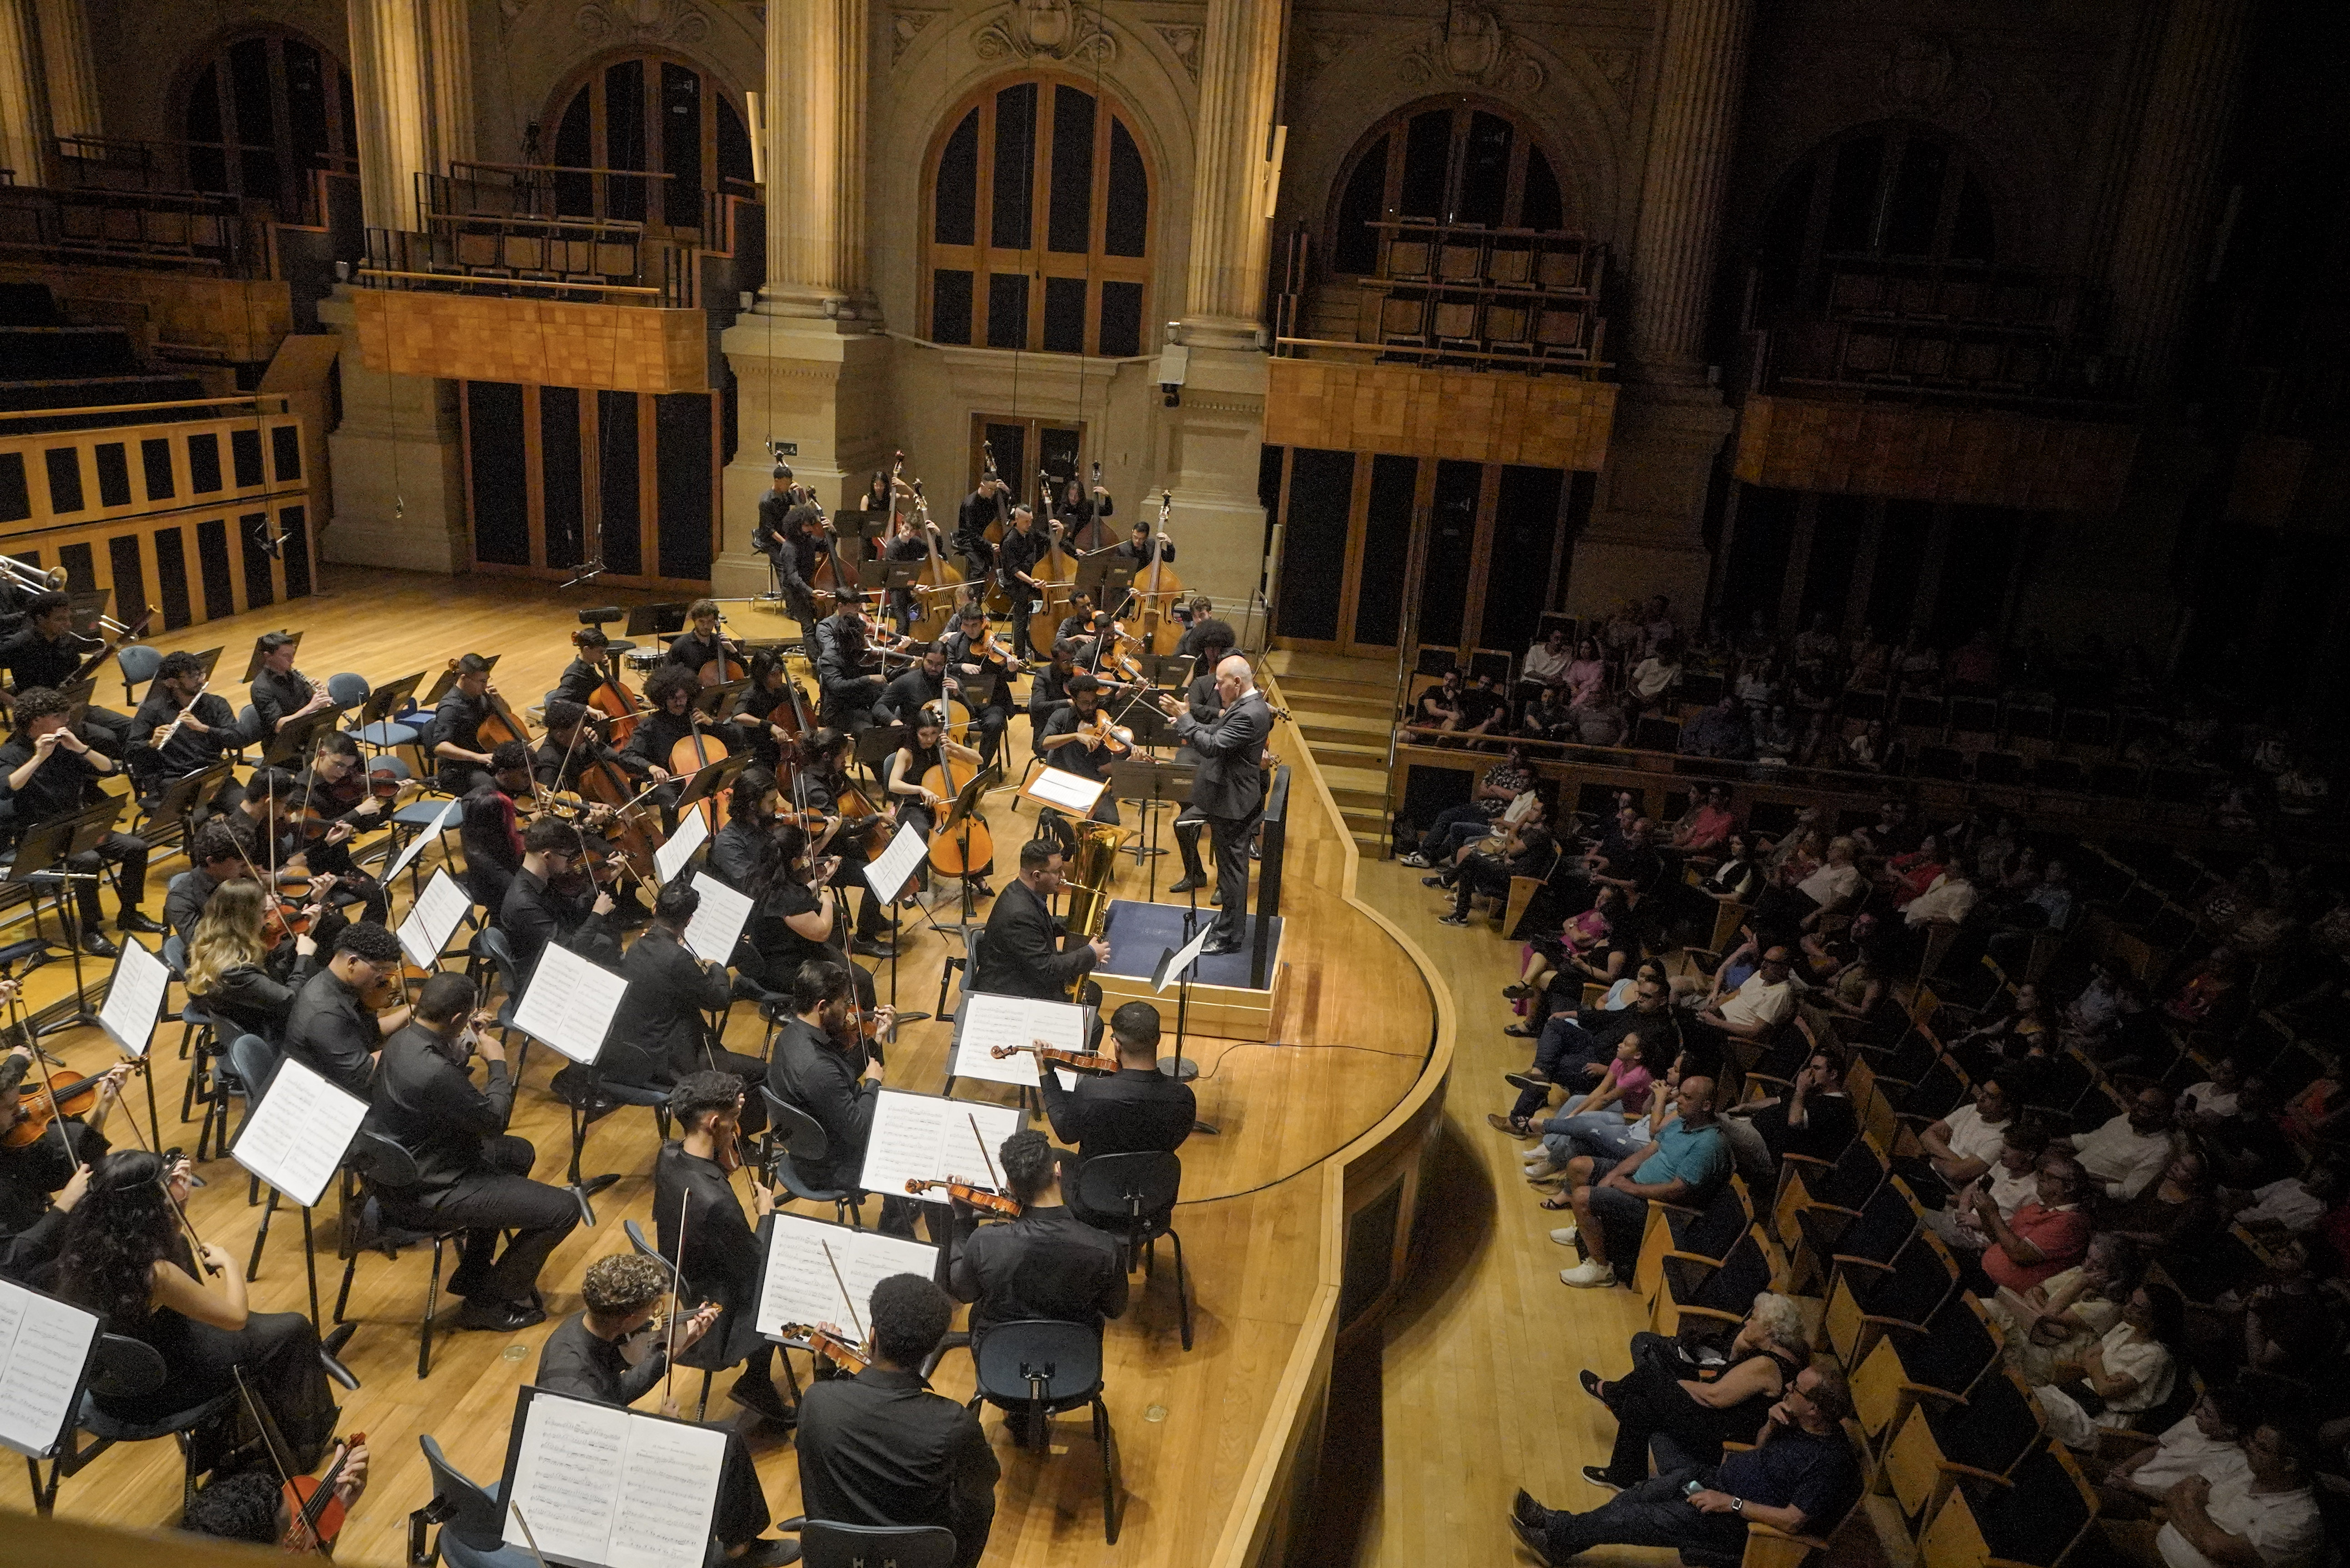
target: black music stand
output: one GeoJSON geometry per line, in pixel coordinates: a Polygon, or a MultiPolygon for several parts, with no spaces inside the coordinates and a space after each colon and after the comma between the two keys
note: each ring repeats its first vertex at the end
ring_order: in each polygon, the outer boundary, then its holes
{"type": "Polygon", "coordinates": [[[90,590],[71,589],[68,594],[72,630],[79,636],[104,639],[103,634],[98,630],[98,622],[108,613],[111,600],[111,589],[90,590]]]}
{"type": "Polygon", "coordinates": [[[676,810],[680,817],[691,806],[731,787],[736,777],[754,760],[749,753],[739,753],[712,762],[697,770],[688,777],[680,792],[676,810]]]}
{"type": "Polygon", "coordinates": [[[947,817],[932,832],[933,842],[941,835],[958,835],[967,870],[960,878],[961,918],[953,929],[965,936],[975,922],[976,897],[972,888],[976,876],[969,871],[970,822],[979,815],[980,805],[987,792],[1002,779],[1001,763],[981,768],[970,782],[959,791],[947,817]]]}
{"type": "MultiPolygon", "coordinates": [[[[1196,764],[1163,761],[1145,755],[1111,763],[1107,771],[1114,799],[1139,802],[1145,816],[1145,836],[1131,849],[1140,866],[1168,853],[1158,842],[1158,808],[1171,802],[1179,806],[1187,801],[1196,771],[1196,764]]],[[[1152,867],[1149,901],[1156,901],[1156,867],[1152,867]]],[[[1196,894],[1191,903],[1196,917],[1196,894]]]]}
{"type": "Polygon", "coordinates": [[[67,933],[75,977],[75,1012],[44,1026],[37,1033],[42,1038],[75,1027],[98,1025],[99,1020],[87,1002],[78,910],[69,909],[67,897],[70,881],[101,879],[104,871],[84,873],[57,868],[73,856],[94,850],[110,835],[129,800],[117,796],[74,813],[36,825],[26,831],[9,874],[11,880],[28,881],[36,875],[47,877],[53,887],[61,929],[67,933]]]}
{"type": "Polygon", "coordinates": [[[168,781],[147,816],[149,820],[176,820],[180,828],[182,851],[192,846],[193,834],[192,816],[197,806],[234,776],[234,763],[223,761],[168,781]]]}
{"type": "Polygon", "coordinates": [[[629,638],[656,638],[682,632],[686,624],[686,610],[689,601],[666,601],[634,607],[629,610],[625,630],[629,638]]]}
{"type": "Polygon", "coordinates": [[[827,520],[830,529],[837,536],[845,537],[854,535],[864,539],[885,539],[889,532],[891,514],[889,511],[848,508],[833,513],[827,520]]]}
{"type": "Polygon", "coordinates": [[[354,732],[362,732],[376,724],[392,722],[394,714],[400,711],[422,681],[424,672],[419,671],[387,683],[372,691],[360,710],[354,732]]]}
{"type": "Polygon", "coordinates": [[[889,755],[901,748],[913,732],[914,725],[891,722],[875,724],[857,733],[853,749],[854,761],[870,776],[882,777],[881,766],[889,755]]]}
{"type": "MultiPolygon", "coordinates": [[[[245,671],[240,679],[240,683],[249,685],[262,667],[265,653],[261,646],[261,639],[257,638],[250,655],[245,671]]],[[[292,645],[298,658],[298,651],[304,632],[281,632],[273,635],[286,636],[292,638],[292,645]]]]}
{"type": "Polygon", "coordinates": [[[750,683],[748,676],[734,680],[719,682],[701,690],[689,705],[712,720],[721,717],[720,711],[732,699],[748,689],[750,683]]]}
{"type": "Polygon", "coordinates": [[[281,724],[264,747],[261,760],[264,765],[288,767],[308,755],[314,742],[324,733],[332,730],[337,717],[332,709],[323,709],[299,719],[289,719],[281,724]]]}
{"type": "Polygon", "coordinates": [[[209,682],[224,651],[224,648],[217,646],[209,649],[195,653],[192,657],[200,663],[204,679],[209,682]]]}
{"type": "Polygon", "coordinates": [[[1147,674],[1155,686],[1179,695],[1187,690],[1197,673],[1197,656],[1191,654],[1144,654],[1140,660],[1147,674]]]}
{"type": "MultiPolygon", "coordinates": [[[[1194,1080],[1201,1075],[1197,1062],[1182,1054],[1188,1022],[1188,998],[1197,958],[1184,964],[1177,981],[1179,994],[1177,1033],[1172,1054],[1159,1058],[1156,1069],[1163,1075],[1180,1083],[1194,1080]]],[[[1178,949],[1164,949],[1150,980],[1154,994],[1163,990],[1170,971],[1179,956],[1178,949]]],[[[1217,1136],[1221,1129],[1196,1117],[1193,1131],[1217,1136]]],[[[1186,922],[1187,943],[1197,935],[1186,922]]]]}
{"type": "MultiPolygon", "coordinates": [[[[901,900],[907,888],[920,870],[921,862],[918,862],[885,900],[889,912],[890,926],[889,983],[889,1006],[896,1009],[899,991],[899,950],[902,941],[900,925],[901,900]]],[[[926,1012],[910,1011],[894,1013],[898,1024],[928,1021],[933,1016],[926,1012]]],[[[864,896],[870,898],[878,896],[872,883],[867,879],[864,896]]],[[[951,1094],[951,1074],[946,1093],[951,1094]]]]}

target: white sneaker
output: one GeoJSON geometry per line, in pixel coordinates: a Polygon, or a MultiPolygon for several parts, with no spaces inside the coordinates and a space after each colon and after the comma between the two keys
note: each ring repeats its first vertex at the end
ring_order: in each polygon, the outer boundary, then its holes
{"type": "Polygon", "coordinates": [[[1573,1246],[1578,1238],[1578,1230],[1575,1223],[1570,1222],[1565,1225],[1549,1231],[1549,1239],[1555,1243],[1565,1246],[1573,1246]]]}
{"type": "Polygon", "coordinates": [[[1584,1262],[1570,1270],[1562,1271],[1559,1277],[1563,1283],[1578,1288],[1598,1288],[1610,1287],[1616,1284],[1616,1277],[1611,1266],[1587,1258],[1584,1262]]]}

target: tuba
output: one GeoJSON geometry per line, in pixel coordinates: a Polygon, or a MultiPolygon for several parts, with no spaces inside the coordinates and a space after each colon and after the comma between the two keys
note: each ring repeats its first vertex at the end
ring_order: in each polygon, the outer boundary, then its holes
{"type": "MultiPolygon", "coordinates": [[[[1079,941],[1089,941],[1105,934],[1108,921],[1116,854],[1133,835],[1133,830],[1101,823],[1084,821],[1070,823],[1076,843],[1064,878],[1069,899],[1066,919],[1066,929],[1079,941]]],[[[1083,973],[1071,981],[1068,989],[1071,1001],[1076,1001],[1087,978],[1083,973]]]]}

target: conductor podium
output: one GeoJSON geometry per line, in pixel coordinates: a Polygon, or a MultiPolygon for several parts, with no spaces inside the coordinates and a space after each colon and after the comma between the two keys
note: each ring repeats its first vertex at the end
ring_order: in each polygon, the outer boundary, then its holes
{"type": "MultiPolygon", "coordinates": [[[[1188,1032],[1219,1038],[1261,1042],[1273,1038],[1274,1012],[1286,966],[1282,961],[1283,919],[1271,918],[1263,989],[1251,986],[1252,957],[1248,950],[1200,957],[1191,971],[1187,1024],[1188,1032]]],[[[1090,973],[1104,993],[1100,1010],[1105,1017],[1124,1002],[1138,1000],[1154,1002],[1170,1020],[1175,992],[1155,993],[1151,982],[1163,953],[1184,948],[1195,932],[1185,931],[1186,906],[1113,898],[1105,934],[1113,956],[1090,973]]],[[[1204,906],[1198,911],[1201,928],[1214,916],[1214,909],[1204,906]]]]}

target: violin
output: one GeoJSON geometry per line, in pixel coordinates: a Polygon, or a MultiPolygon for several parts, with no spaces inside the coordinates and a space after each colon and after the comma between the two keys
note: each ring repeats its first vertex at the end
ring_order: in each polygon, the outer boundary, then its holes
{"type": "Polygon", "coordinates": [[[338,1442],[335,1455],[322,1476],[295,1475],[285,1480],[280,1492],[290,1520],[280,1546],[286,1552],[330,1551],[345,1521],[346,1508],[335,1490],[353,1448],[366,1442],[366,1433],[355,1431],[348,1439],[338,1442]]]}
{"type": "Polygon", "coordinates": [[[1112,723],[1107,710],[1097,709],[1090,719],[1080,721],[1078,732],[1092,738],[1114,757],[1125,757],[1132,755],[1134,734],[1132,729],[1112,723]]]}
{"type": "Polygon", "coordinates": [[[991,1048],[991,1058],[1001,1060],[1021,1053],[1033,1053],[1040,1065],[1058,1066],[1080,1073],[1106,1075],[1120,1071],[1119,1060],[1113,1054],[1072,1052],[1036,1042],[1026,1045],[1001,1045],[991,1048]]]}
{"type": "Polygon", "coordinates": [[[852,1345],[841,1337],[826,1329],[803,1325],[786,1325],[780,1332],[784,1337],[802,1339],[812,1353],[824,1358],[852,1376],[861,1373],[870,1366],[870,1358],[860,1347],[852,1345]]]}
{"type": "Polygon", "coordinates": [[[1016,1199],[988,1188],[966,1182],[957,1177],[940,1179],[909,1179],[904,1186],[910,1196],[943,1187],[951,1199],[978,1210],[1010,1219],[1019,1219],[1024,1208],[1016,1199]]]}
{"type": "MultiPolygon", "coordinates": [[[[18,1118],[0,1137],[0,1148],[26,1148],[38,1141],[57,1116],[80,1117],[95,1107],[109,1075],[102,1074],[62,1085],[24,1085],[19,1099],[18,1118]]],[[[135,1075],[146,1071],[147,1060],[142,1057],[127,1064],[135,1075]]]]}

